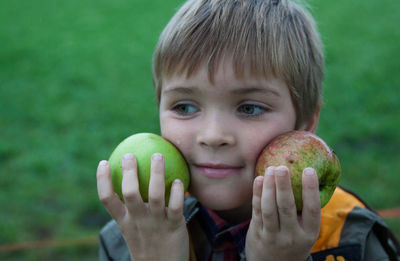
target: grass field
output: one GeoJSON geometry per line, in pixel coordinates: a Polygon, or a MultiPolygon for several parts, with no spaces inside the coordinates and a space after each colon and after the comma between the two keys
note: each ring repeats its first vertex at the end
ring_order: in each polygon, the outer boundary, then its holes
{"type": "MultiPolygon", "coordinates": [[[[98,161],[108,158],[114,147],[124,138],[135,132],[159,132],[157,109],[153,94],[151,74],[151,55],[159,34],[164,26],[181,2],[177,0],[130,0],[98,1],[20,0],[22,1],[0,1],[0,245],[48,239],[72,239],[96,235],[109,216],[97,199],[95,172],[98,161]]],[[[400,13],[400,1],[382,0],[349,1],[341,0],[333,1],[311,0],[311,5],[325,45],[326,60],[325,101],[318,132],[335,150],[341,159],[343,170],[342,185],[358,193],[373,207],[378,209],[400,207],[400,155],[399,151],[400,141],[400,101],[398,91],[400,87],[400,31],[398,24],[400,13]]],[[[28,250],[0,252],[0,260],[97,260],[97,244],[28,250]]],[[[400,219],[389,219],[388,223],[400,237],[400,219]]]]}

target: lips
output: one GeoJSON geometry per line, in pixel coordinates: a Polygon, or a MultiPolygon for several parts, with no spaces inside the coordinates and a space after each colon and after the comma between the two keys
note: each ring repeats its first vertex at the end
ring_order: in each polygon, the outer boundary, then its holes
{"type": "Polygon", "coordinates": [[[221,164],[196,164],[195,167],[203,176],[210,178],[222,179],[230,176],[239,174],[239,172],[244,168],[240,166],[236,166],[221,164]]]}

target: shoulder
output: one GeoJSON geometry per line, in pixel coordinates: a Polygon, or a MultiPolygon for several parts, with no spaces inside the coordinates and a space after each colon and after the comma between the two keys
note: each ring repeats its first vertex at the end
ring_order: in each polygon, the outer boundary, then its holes
{"type": "Polygon", "coordinates": [[[114,220],[111,220],[103,227],[100,233],[99,238],[100,242],[99,249],[99,260],[130,260],[129,251],[127,247],[124,239],[121,233],[117,224],[114,220]]]}
{"type": "Polygon", "coordinates": [[[373,211],[356,195],[342,188],[337,188],[329,203],[321,210],[321,225],[319,237],[312,250],[314,260],[324,260],[328,255],[347,257],[343,260],[390,260],[388,256],[394,253],[388,253],[394,249],[388,246],[389,239],[388,234],[390,230],[383,220],[373,211]]]}
{"type": "Polygon", "coordinates": [[[119,241],[123,238],[119,228],[115,220],[111,220],[101,229],[100,234],[100,238],[104,238],[107,241],[113,241],[111,242],[119,241]]]}
{"type": "MultiPolygon", "coordinates": [[[[99,248],[99,260],[130,260],[129,251],[121,232],[115,220],[110,220],[101,230],[99,236],[100,243],[99,248]]],[[[184,208],[184,214],[187,224],[198,211],[197,204],[198,206],[198,201],[192,197],[185,197],[184,208]]]]}

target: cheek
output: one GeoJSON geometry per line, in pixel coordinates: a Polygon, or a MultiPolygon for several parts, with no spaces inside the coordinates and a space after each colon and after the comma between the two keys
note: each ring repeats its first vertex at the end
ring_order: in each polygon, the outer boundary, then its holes
{"type": "Polygon", "coordinates": [[[246,134],[244,140],[245,140],[244,144],[244,148],[243,152],[246,157],[249,164],[255,165],[256,162],[263,149],[277,136],[285,132],[292,130],[294,127],[290,125],[286,126],[282,126],[279,128],[270,128],[266,127],[260,128],[254,128],[254,130],[258,130],[256,132],[252,131],[246,134]]]}
{"type": "Polygon", "coordinates": [[[190,144],[188,144],[188,141],[190,141],[190,131],[187,127],[183,127],[181,123],[179,121],[175,121],[170,119],[165,119],[161,118],[160,120],[161,134],[164,138],[168,140],[172,143],[185,155],[189,147],[190,149],[190,144]]]}
{"type": "Polygon", "coordinates": [[[270,141],[268,140],[258,139],[256,140],[248,140],[248,146],[246,146],[246,148],[244,152],[246,156],[247,160],[247,162],[253,166],[256,162],[261,152],[267,144],[270,141]]]}
{"type": "Polygon", "coordinates": [[[176,124],[172,124],[172,122],[167,119],[165,119],[161,118],[160,121],[161,135],[165,138],[174,143],[178,143],[177,142],[176,136],[177,137],[179,133],[179,129],[177,125],[176,124]]]}

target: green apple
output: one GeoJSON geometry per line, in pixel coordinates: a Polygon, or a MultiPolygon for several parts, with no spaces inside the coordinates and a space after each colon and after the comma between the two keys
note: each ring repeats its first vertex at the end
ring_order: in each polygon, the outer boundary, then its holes
{"type": "Polygon", "coordinates": [[[321,138],[310,132],[304,131],[290,131],[275,138],[267,145],[258,158],[256,166],[256,175],[264,175],[265,171],[268,166],[278,166],[283,165],[287,166],[290,172],[292,187],[296,203],[296,207],[298,211],[302,210],[302,173],[305,168],[310,167],[314,168],[318,176],[321,204],[321,208],[326,205],[332,196],[341,176],[341,168],[339,160],[333,151],[321,138]]]}
{"type": "Polygon", "coordinates": [[[139,133],[131,136],[122,141],[115,149],[110,156],[109,161],[113,186],[114,190],[119,196],[123,200],[121,184],[122,184],[122,172],[121,161],[123,156],[128,153],[134,154],[138,165],[138,177],[140,193],[144,202],[148,202],[148,193],[150,176],[151,158],[154,153],[160,153],[164,156],[165,162],[165,200],[167,205],[169,200],[171,185],[175,179],[180,179],[184,185],[185,191],[187,191],[190,180],[190,176],[187,164],[182,155],[175,146],[165,139],[158,135],[150,133],[139,133]]]}

